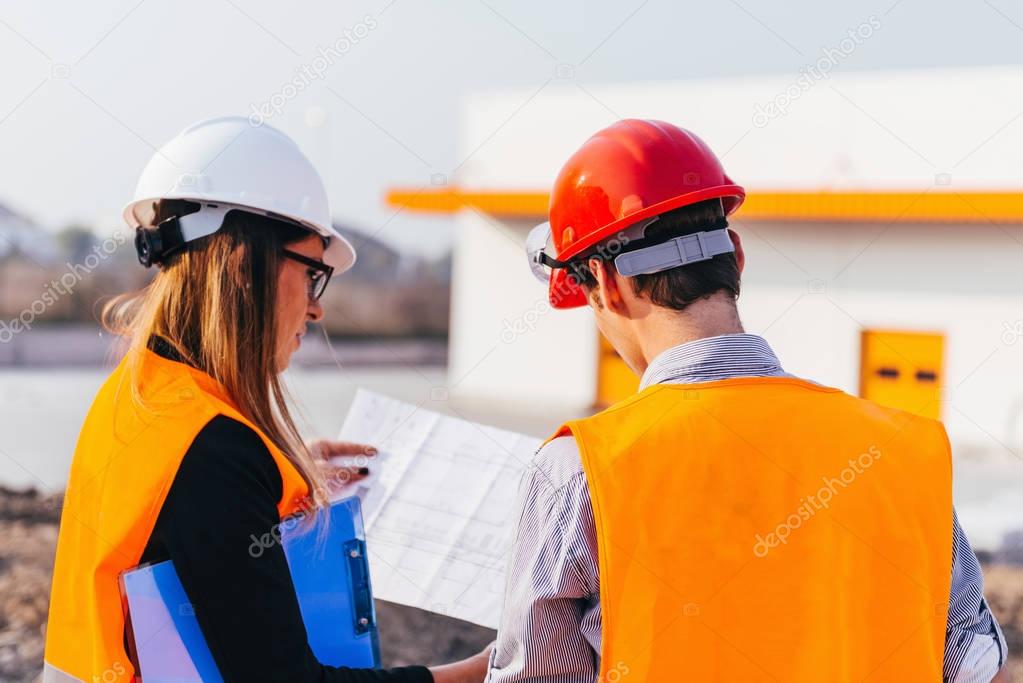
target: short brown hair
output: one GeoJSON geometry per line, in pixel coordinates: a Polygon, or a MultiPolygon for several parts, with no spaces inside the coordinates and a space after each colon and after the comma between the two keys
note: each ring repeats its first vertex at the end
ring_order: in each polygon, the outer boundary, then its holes
{"type": "MultiPolygon", "coordinates": [[[[695,302],[722,291],[728,293],[733,299],[738,297],[740,292],[740,274],[734,252],[716,255],[711,259],[656,273],[639,275],[629,278],[634,293],[648,297],[654,305],[681,311],[695,302]]],[[[666,241],[673,238],[706,230],[724,217],[720,199],[712,199],[672,210],[662,215],[648,227],[644,235],[644,243],[653,240],[666,241]]],[[[588,259],[582,257],[582,262],[573,270],[580,283],[589,293],[596,285],[596,279],[585,264],[588,259]]],[[[597,253],[588,257],[600,259],[606,263],[608,259],[597,253]]]]}

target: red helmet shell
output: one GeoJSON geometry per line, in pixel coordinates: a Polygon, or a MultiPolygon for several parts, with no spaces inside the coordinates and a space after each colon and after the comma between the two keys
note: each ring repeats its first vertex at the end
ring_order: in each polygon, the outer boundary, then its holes
{"type": "MultiPolygon", "coordinates": [[[[662,121],[627,119],[619,121],[590,137],[562,168],[552,189],[549,214],[551,233],[556,259],[567,260],[608,239],[634,223],[680,207],[720,197],[726,215],[733,213],[745,199],[745,190],[726,175],[718,158],[700,138],[686,130],[662,121]]],[[[559,268],[552,273],[549,293],[552,307],[567,308],[586,305],[585,293],[568,271],[559,268]]]]}

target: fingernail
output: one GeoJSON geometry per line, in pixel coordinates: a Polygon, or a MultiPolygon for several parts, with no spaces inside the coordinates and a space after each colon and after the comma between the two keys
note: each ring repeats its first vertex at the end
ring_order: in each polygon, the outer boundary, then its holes
{"type": "Polygon", "coordinates": [[[364,449],[364,453],[369,456],[372,456],[377,454],[378,453],[378,449],[374,447],[368,447],[364,449]]]}
{"type": "Polygon", "coordinates": [[[367,467],[360,467],[358,470],[358,474],[363,475],[368,475],[369,473],[369,468],[367,467]]]}

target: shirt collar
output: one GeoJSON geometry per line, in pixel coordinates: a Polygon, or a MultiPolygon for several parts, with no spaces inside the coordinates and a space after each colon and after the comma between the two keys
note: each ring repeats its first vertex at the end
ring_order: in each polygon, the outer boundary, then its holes
{"type": "Polygon", "coordinates": [[[669,348],[659,354],[651,361],[643,375],[639,387],[641,391],[652,385],[662,383],[693,383],[719,380],[743,376],[773,376],[786,375],[778,359],[765,339],[757,335],[745,333],[737,333],[699,339],[669,348]]]}

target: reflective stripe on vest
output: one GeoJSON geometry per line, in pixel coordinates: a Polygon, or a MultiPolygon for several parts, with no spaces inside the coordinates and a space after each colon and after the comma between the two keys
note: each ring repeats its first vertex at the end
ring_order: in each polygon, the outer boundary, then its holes
{"type": "MultiPolygon", "coordinates": [[[[130,352],[102,386],[83,425],[74,454],[61,518],[48,619],[45,657],[47,682],[82,681],[108,683],[131,680],[135,672],[123,647],[124,621],[118,582],[119,573],[138,564],[182,459],[200,430],[217,415],[225,415],[245,424],[262,437],[282,475],[283,495],[277,509],[282,517],[299,509],[309,492],[298,470],[272,442],[239,412],[221,385],[200,371],[144,350],[130,352]],[[136,361],[141,402],[132,400],[132,360],[136,361]]],[[[195,501],[215,511],[218,501],[195,501]]]]}
{"type": "Polygon", "coordinates": [[[597,530],[602,620],[601,681],[753,681],[818,682],[941,680],[951,573],[951,461],[947,437],[940,423],[872,404],[839,391],[790,378],[745,378],[693,385],[657,385],[593,417],[567,423],[557,434],[576,437],[589,486],[597,530]]]}
{"type": "Polygon", "coordinates": [[[57,668],[45,661],[42,677],[42,683],[84,683],[81,679],[76,678],[57,668]]]}

